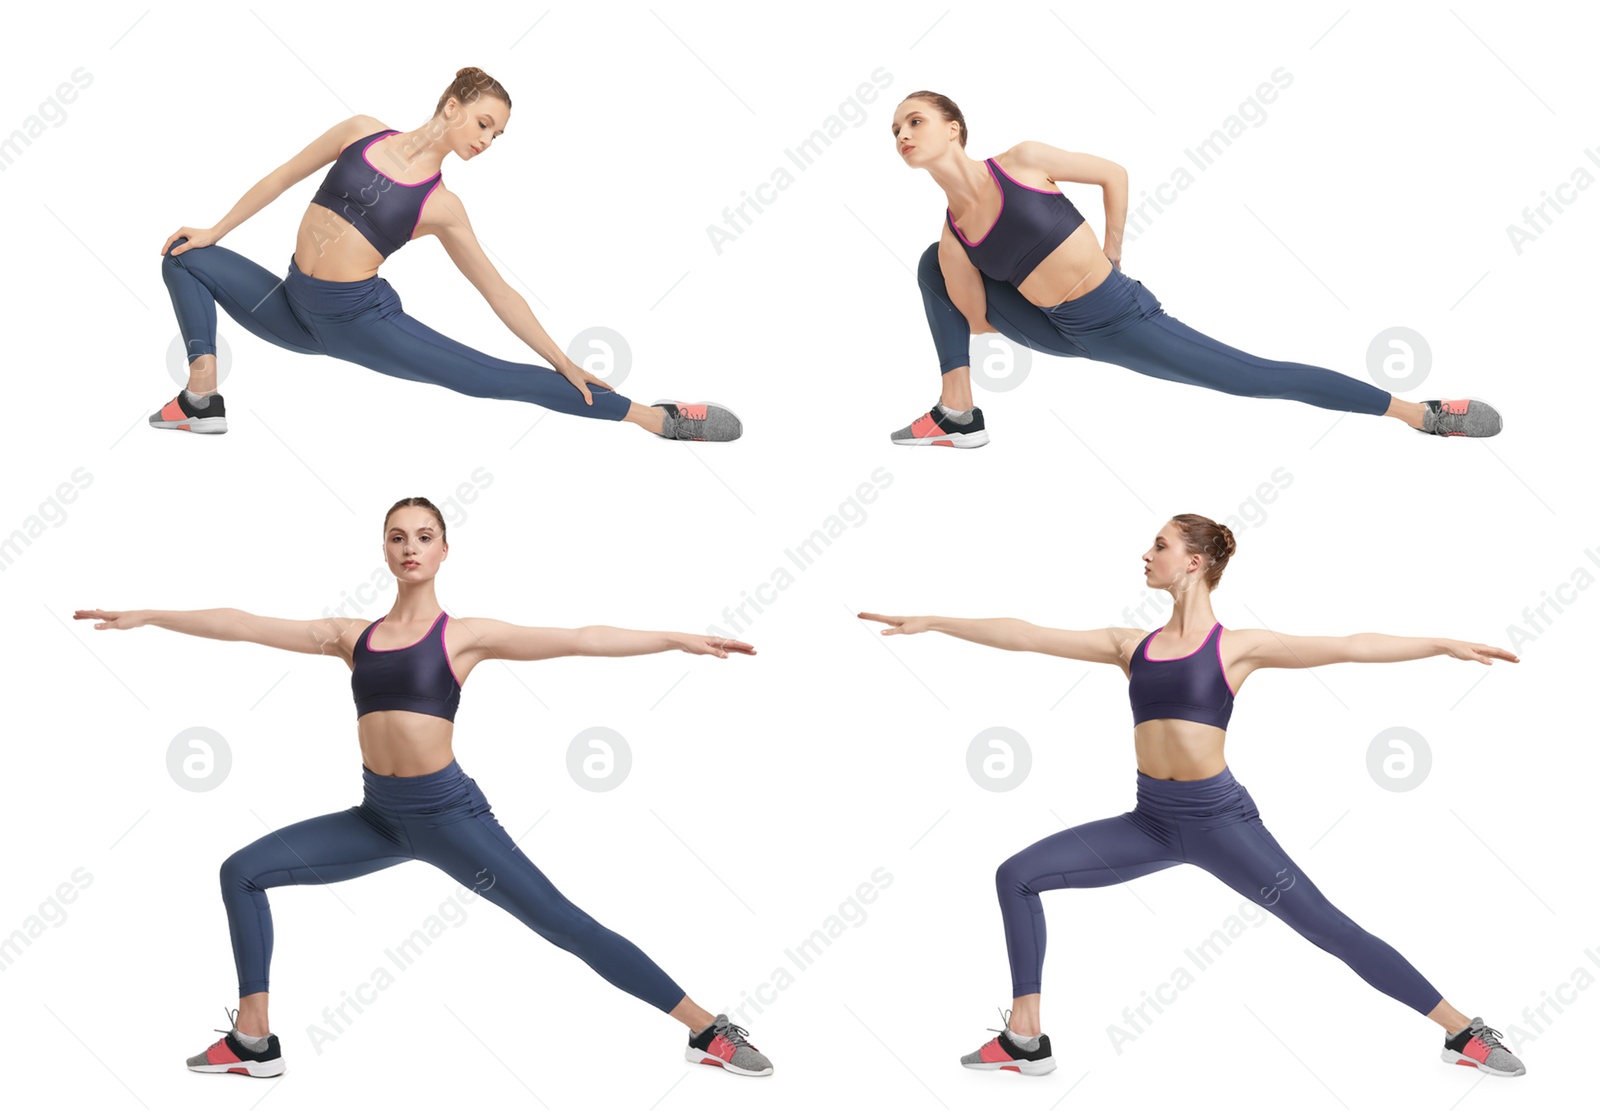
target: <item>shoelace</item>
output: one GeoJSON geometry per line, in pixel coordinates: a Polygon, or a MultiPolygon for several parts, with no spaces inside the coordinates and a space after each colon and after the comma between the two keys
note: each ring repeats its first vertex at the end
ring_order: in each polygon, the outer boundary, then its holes
{"type": "Polygon", "coordinates": [[[1481,1042],[1489,1049],[1499,1048],[1507,1049],[1500,1040],[1502,1036],[1499,1031],[1489,1027],[1485,1024],[1471,1029],[1471,1034],[1481,1042]]]}
{"type": "Polygon", "coordinates": [[[1009,1017],[1011,1013],[1008,1009],[997,1008],[1002,1018],[1003,1027],[999,1029],[993,1028],[988,1028],[991,1032],[999,1034],[1002,1033],[1009,1028],[1009,1017]]]}
{"type": "Polygon", "coordinates": [[[213,1028],[219,1033],[228,1034],[236,1029],[237,1011],[232,1009],[225,1008],[225,1014],[228,1018],[230,1022],[230,1028],[226,1029],[219,1029],[213,1028]]]}
{"type": "Polygon", "coordinates": [[[747,1029],[731,1022],[714,1033],[726,1039],[735,1050],[741,1047],[752,1045],[747,1041],[747,1029]]]}

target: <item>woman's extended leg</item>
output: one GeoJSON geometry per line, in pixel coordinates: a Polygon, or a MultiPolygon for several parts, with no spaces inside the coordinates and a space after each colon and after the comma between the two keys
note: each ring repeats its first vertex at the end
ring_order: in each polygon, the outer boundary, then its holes
{"type": "Polygon", "coordinates": [[[241,1000],[237,1029],[248,1035],[267,1035],[266,995],[273,942],[273,927],[266,890],[288,884],[315,885],[347,880],[410,860],[403,840],[379,818],[355,807],[289,825],[257,840],[229,856],[221,865],[220,881],[230,929],[241,1000]]]}
{"type": "Polygon", "coordinates": [[[474,782],[471,812],[451,812],[448,822],[409,828],[416,857],[437,867],[514,916],[545,939],[575,955],[611,984],[669,1014],[685,999],[685,991],[633,943],[599,923],[565,897],[518,847],[499,823],[474,782]]]}
{"type": "Polygon", "coordinates": [[[432,384],[469,396],[527,402],[567,414],[614,421],[626,418],[632,402],[621,394],[590,385],[593,404],[585,404],[582,394],[567,378],[551,368],[497,358],[464,345],[404,313],[398,294],[382,280],[383,294],[371,311],[332,331],[322,332],[330,355],[391,376],[432,384]]]}
{"type": "Polygon", "coordinates": [[[1326,368],[1258,357],[1208,337],[1167,314],[1156,297],[1141,283],[1114,272],[1099,288],[1085,296],[1050,309],[1051,317],[1083,345],[1092,359],[1119,365],[1146,375],[1241,396],[1294,400],[1321,408],[1382,416],[1390,411],[1391,394],[1371,384],[1326,368]]]}
{"type": "Polygon", "coordinates": [[[1267,909],[1316,946],[1339,958],[1372,987],[1428,1017],[1440,1007],[1443,998],[1434,986],[1394,948],[1362,928],[1332,904],[1281,847],[1257,816],[1208,830],[1193,826],[1184,828],[1184,842],[1187,861],[1199,865],[1245,897],[1267,909]]]}

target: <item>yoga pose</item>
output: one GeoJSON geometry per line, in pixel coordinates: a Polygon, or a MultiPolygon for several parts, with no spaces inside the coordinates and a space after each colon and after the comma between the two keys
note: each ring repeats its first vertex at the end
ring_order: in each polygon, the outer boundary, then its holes
{"type": "Polygon", "coordinates": [[[989,442],[981,409],[974,407],[970,379],[968,336],[996,332],[1036,352],[1108,362],[1151,376],[1250,397],[1292,399],[1326,409],[1396,417],[1421,432],[1445,436],[1492,436],[1501,429],[1500,415],[1483,401],[1463,399],[1405,402],[1368,383],[1316,366],[1259,358],[1209,338],[1166,314],[1155,296],[1120,270],[1122,233],[1128,195],[1126,170],[1109,160],[1026,141],[982,163],[966,155],[967,125],[958,107],[944,95],[919,90],[897,106],[892,128],[900,157],[906,166],[927,169],[949,201],[942,238],[923,253],[917,274],[942,373],[942,397],[929,411],[890,437],[896,444],[971,448],[989,442]],[[1057,190],[1060,182],[1096,183],[1103,191],[1107,228],[1103,248],[1072,202],[1057,190]]]}
{"type": "Polygon", "coordinates": [[[993,647],[1116,665],[1128,676],[1137,764],[1136,807],[1127,813],[1067,829],[1033,844],[1002,863],[995,874],[1013,985],[1013,1003],[999,1036],[960,1060],[966,1068],[1044,1074],[1056,1067],[1040,1018],[1041,977],[1046,938],[1041,892],[1058,888],[1106,886],[1186,862],[1202,868],[1347,965],[1370,985],[1439,1024],[1446,1031],[1442,1059],[1501,1075],[1522,1075],[1524,1067],[1482,1020],[1461,1015],[1402,955],[1335,908],[1277,843],[1260,818],[1255,802],[1224,763],[1225,732],[1238,688],[1259,668],[1305,668],[1343,662],[1397,662],[1442,654],[1486,664],[1519,659],[1507,651],[1477,642],[1364,633],[1347,637],[1300,637],[1263,630],[1224,631],[1212,613],[1210,596],[1235,548],[1231,531],[1209,519],[1186,513],[1165,524],[1144,556],[1147,587],[1165,590],[1175,599],[1171,619],[1153,632],[1117,627],[1091,631],[1052,630],[1015,619],[965,619],[861,613],[859,617],[890,625],[884,634],[940,632],[993,647]]]}
{"type": "Polygon", "coordinates": [[[478,68],[463,68],[440,97],[433,118],[408,133],[386,127],[374,118],[358,115],[336,125],[250,189],[220,222],[206,230],[182,226],[162,247],[162,270],[188,350],[189,386],[149,418],[154,427],[215,435],[228,429],[222,397],[216,390],[216,307],[220,304],[235,321],[262,339],[298,353],[330,355],[395,377],[425,382],[477,397],[530,402],[558,412],[600,419],[626,420],[668,439],[726,441],[738,438],[743,426],[733,413],[719,404],[658,400],[651,408],[630,400],[568,358],[543,329],[524,299],[504,280],[481,249],[461,199],[441,182],[443,158],[479,159],[506,129],[512,101],[501,85],[478,68]],[[399,296],[376,272],[388,256],[422,234],[439,237],[451,259],[509,329],[555,368],[512,362],[470,349],[404,313],[399,296]],[[331,161],[332,165],[301,220],[285,279],[215,242],[291,187],[331,161]]]}
{"type": "MultiPolygon", "coordinates": [[[[704,1009],[633,943],[597,922],[557,890],[501,827],[484,795],[454,759],[451,731],[464,679],[485,659],[532,660],[572,655],[629,656],[674,650],[719,657],[756,652],[747,642],[683,633],[634,631],[599,625],[573,629],[524,627],[488,618],[451,618],[438,608],[433,581],[448,552],[443,516],[426,498],[407,498],[392,507],[384,525],[384,560],[399,586],[394,606],[380,619],[327,618],[299,621],[260,617],[232,609],[185,611],[75,611],[74,618],[99,620],[94,629],[126,629],[147,624],[201,637],[252,642],[294,652],[337,656],[350,666],[365,793],[360,805],[286,826],[234,852],[221,864],[221,888],[234,952],[240,1000],[231,1031],[186,1064],[196,1071],[275,1076],[285,1071],[281,1048],[268,1023],[268,976],[274,933],[266,891],[285,884],[325,884],[361,876],[414,859],[426,861],[502,908],[549,941],[575,955],[611,984],[669,1014],[689,1029],[686,1059],[747,1075],[770,1075],[772,1063],[748,1042],[746,1029],[704,1009]]],[[[631,1059],[622,1042],[606,1040],[600,1067],[622,1069],[631,1059]]]]}

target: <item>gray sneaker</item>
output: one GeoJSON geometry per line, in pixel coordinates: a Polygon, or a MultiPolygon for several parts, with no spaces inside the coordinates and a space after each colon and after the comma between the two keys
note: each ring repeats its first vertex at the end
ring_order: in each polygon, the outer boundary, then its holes
{"type": "Polygon", "coordinates": [[[1447,1035],[1440,1059],[1451,1064],[1474,1067],[1486,1073],[1504,1076],[1520,1076],[1526,1073],[1524,1063],[1499,1041],[1502,1033],[1486,1026],[1481,1017],[1474,1017],[1466,1028],[1454,1035],[1447,1035]]]}
{"type": "Polygon", "coordinates": [[[997,1037],[988,1041],[978,1050],[961,1058],[961,1065],[968,1069],[992,1071],[1008,1071],[1033,1076],[1047,1074],[1057,1068],[1048,1036],[1042,1034],[1026,1043],[1008,1029],[1010,1012],[1002,1009],[1001,1014],[1005,1027],[995,1032],[997,1037]]]}
{"type": "Polygon", "coordinates": [[[767,1076],[773,1072],[772,1062],[747,1041],[745,1028],[732,1023],[725,1014],[719,1014],[712,1024],[699,1033],[690,1035],[685,1054],[686,1060],[694,1063],[718,1066],[732,1073],[749,1076],[767,1076]]]}
{"type": "Polygon", "coordinates": [[[667,439],[724,442],[738,439],[742,433],[742,423],[730,409],[712,402],[690,403],[663,399],[652,402],[653,406],[663,408],[665,414],[662,437],[667,439]]]}
{"type": "Polygon", "coordinates": [[[1498,434],[1503,426],[1501,416],[1494,407],[1481,400],[1467,399],[1429,400],[1423,402],[1426,411],[1420,432],[1441,436],[1489,437],[1498,434]]]}

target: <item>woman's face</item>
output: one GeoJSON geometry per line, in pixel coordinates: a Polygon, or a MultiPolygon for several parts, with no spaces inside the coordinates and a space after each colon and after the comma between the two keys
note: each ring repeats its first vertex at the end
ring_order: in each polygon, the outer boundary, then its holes
{"type": "Polygon", "coordinates": [[[1147,586],[1162,589],[1171,590],[1200,569],[1201,559],[1197,554],[1187,552],[1178,527],[1169,521],[1158,533],[1151,547],[1143,555],[1147,586]]]}
{"type": "Polygon", "coordinates": [[[492,143],[504,130],[509,118],[509,109],[503,100],[482,94],[467,105],[454,98],[447,102],[445,111],[450,123],[447,135],[452,148],[459,157],[465,160],[484,154],[492,143]]]}
{"type": "Polygon", "coordinates": [[[945,120],[933,106],[924,100],[908,99],[897,107],[892,125],[897,152],[905,163],[914,166],[938,157],[951,145],[958,143],[959,127],[955,122],[945,120]]]}
{"type": "Polygon", "coordinates": [[[436,518],[426,507],[407,506],[396,510],[389,519],[385,532],[385,559],[390,570],[400,582],[424,582],[433,578],[448,552],[436,518]]]}

